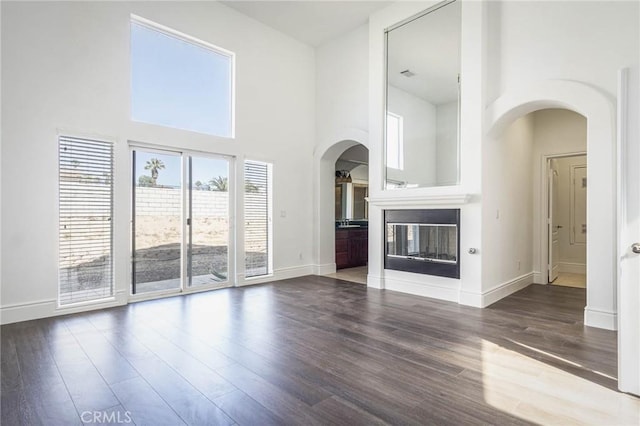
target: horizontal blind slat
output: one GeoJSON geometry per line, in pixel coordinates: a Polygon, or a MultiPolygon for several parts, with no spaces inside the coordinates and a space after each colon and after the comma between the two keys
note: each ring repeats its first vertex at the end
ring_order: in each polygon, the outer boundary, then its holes
{"type": "Polygon", "coordinates": [[[111,219],[113,211],[113,143],[104,141],[61,136],[59,140],[59,301],[61,305],[98,299],[113,296],[113,278],[112,239],[113,227],[111,219]]]}

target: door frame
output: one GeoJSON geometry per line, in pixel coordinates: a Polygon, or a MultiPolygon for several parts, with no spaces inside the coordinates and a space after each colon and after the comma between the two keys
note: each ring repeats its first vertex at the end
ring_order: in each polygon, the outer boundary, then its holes
{"type": "MultiPolygon", "coordinates": [[[[542,237],[540,241],[540,263],[538,266],[538,271],[545,271],[541,274],[546,278],[538,284],[549,284],[549,266],[550,262],[549,253],[549,227],[548,223],[549,205],[549,182],[550,160],[555,159],[579,156],[585,156],[588,158],[587,150],[556,154],[543,154],[541,160],[541,182],[540,180],[541,200],[540,221],[538,231],[542,237]]],[[[587,227],[589,222],[588,219],[588,208],[587,211],[587,227]]],[[[587,276],[589,274],[587,262],[587,276]]]]}
{"type": "Polygon", "coordinates": [[[149,300],[171,296],[194,293],[215,289],[232,287],[236,286],[236,272],[237,268],[236,261],[236,232],[235,219],[237,206],[236,199],[237,186],[236,181],[236,157],[229,155],[211,152],[188,149],[178,147],[132,141],[128,141],[130,184],[129,191],[131,191],[129,211],[130,217],[130,228],[129,233],[130,243],[129,258],[127,274],[129,281],[127,293],[127,300],[131,302],[149,300]],[[147,293],[132,294],[133,271],[132,260],[134,247],[134,225],[135,191],[134,193],[135,177],[133,171],[133,154],[135,150],[140,150],[178,155],[180,159],[182,184],[181,193],[182,204],[181,209],[181,218],[182,226],[180,271],[181,269],[180,285],[179,289],[160,290],[147,293]],[[191,287],[187,286],[187,251],[189,226],[186,221],[189,212],[188,169],[188,158],[192,156],[225,159],[229,164],[228,174],[229,190],[229,211],[228,279],[224,285],[218,285],[214,284],[191,287]]]}

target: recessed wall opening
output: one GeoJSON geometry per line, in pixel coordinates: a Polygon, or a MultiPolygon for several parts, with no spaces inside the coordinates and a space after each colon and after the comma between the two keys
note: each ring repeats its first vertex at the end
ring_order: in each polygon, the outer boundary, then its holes
{"type": "Polygon", "coordinates": [[[368,271],[368,227],[369,223],[368,204],[369,187],[368,172],[369,151],[365,146],[358,144],[345,150],[338,158],[335,163],[335,179],[334,186],[335,202],[334,206],[335,234],[335,251],[336,277],[350,281],[366,284],[366,279],[368,271]]]}
{"type": "Polygon", "coordinates": [[[513,121],[484,153],[486,166],[483,172],[483,240],[487,246],[484,251],[500,261],[489,264],[483,271],[491,281],[498,284],[515,280],[523,283],[550,284],[586,288],[586,246],[588,229],[586,217],[587,187],[587,118],[568,109],[550,108],[531,112],[513,121]]]}

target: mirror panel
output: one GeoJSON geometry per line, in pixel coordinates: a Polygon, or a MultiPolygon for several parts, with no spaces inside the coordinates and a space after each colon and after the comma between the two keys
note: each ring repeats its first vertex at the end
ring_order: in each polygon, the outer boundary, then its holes
{"type": "Polygon", "coordinates": [[[440,6],[417,18],[387,31],[386,38],[387,65],[385,135],[385,189],[428,187],[457,185],[459,181],[459,80],[460,65],[461,1],[455,1],[440,6]]]}

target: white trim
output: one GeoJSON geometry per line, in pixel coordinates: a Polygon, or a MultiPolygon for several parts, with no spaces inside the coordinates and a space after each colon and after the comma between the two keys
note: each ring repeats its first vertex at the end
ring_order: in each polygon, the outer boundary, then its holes
{"type": "Polygon", "coordinates": [[[582,274],[586,275],[587,269],[586,264],[575,263],[569,262],[559,262],[558,267],[559,265],[559,272],[579,274],[582,274]]]}
{"type": "Polygon", "coordinates": [[[405,208],[422,207],[427,207],[435,205],[460,205],[468,203],[471,198],[471,194],[463,194],[457,193],[424,195],[420,194],[410,195],[404,195],[404,190],[402,195],[396,196],[389,196],[385,193],[385,197],[369,197],[368,201],[370,205],[385,207],[405,208]]]}
{"type": "Polygon", "coordinates": [[[288,267],[276,269],[273,274],[262,276],[249,278],[245,278],[243,274],[238,274],[237,285],[235,286],[240,287],[265,283],[299,277],[309,275],[313,275],[314,265],[309,264],[300,266],[288,267]]]}
{"type": "Polygon", "coordinates": [[[385,282],[384,278],[376,275],[371,274],[367,274],[367,287],[376,289],[380,289],[380,290],[385,288],[385,282]]]}
{"type": "Polygon", "coordinates": [[[337,267],[335,261],[334,263],[320,264],[313,265],[313,271],[314,275],[325,275],[329,274],[336,273],[337,267]]]}
{"type": "Polygon", "coordinates": [[[585,307],[584,314],[584,323],[586,326],[600,328],[610,330],[617,330],[617,315],[615,312],[598,310],[587,307],[585,307]]]}
{"type": "Polygon", "coordinates": [[[546,272],[532,271],[533,277],[533,283],[536,284],[544,285],[548,284],[548,276],[546,272]]]}
{"type": "Polygon", "coordinates": [[[482,294],[478,293],[461,290],[458,297],[458,304],[466,306],[469,306],[478,308],[482,308],[482,294]]]}
{"type": "Polygon", "coordinates": [[[534,283],[534,273],[530,272],[498,285],[482,293],[481,307],[486,307],[494,303],[507,296],[525,288],[534,283]]]}
{"type": "Polygon", "coordinates": [[[115,299],[110,297],[108,302],[103,301],[92,303],[84,303],[62,308],[58,308],[57,303],[57,299],[42,300],[31,302],[13,304],[0,307],[0,323],[4,325],[18,322],[50,317],[90,311],[125,305],[127,304],[126,295],[122,292],[117,292],[115,299]]]}
{"type": "MultiPolygon", "coordinates": [[[[396,291],[424,297],[428,297],[446,301],[457,302],[459,294],[460,280],[456,279],[399,271],[383,269],[382,288],[386,290],[396,291]]],[[[368,277],[368,286],[369,282],[370,274],[368,277]]]]}

